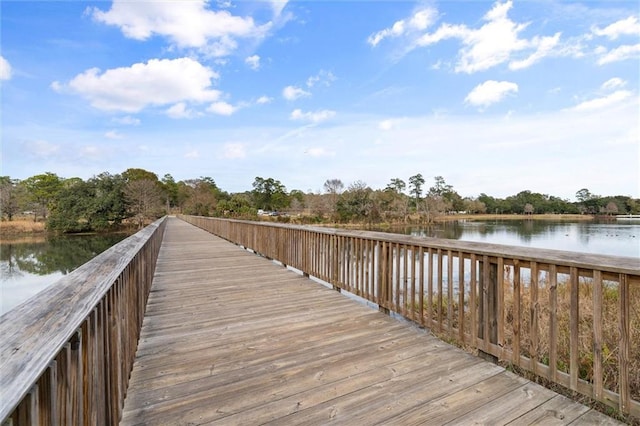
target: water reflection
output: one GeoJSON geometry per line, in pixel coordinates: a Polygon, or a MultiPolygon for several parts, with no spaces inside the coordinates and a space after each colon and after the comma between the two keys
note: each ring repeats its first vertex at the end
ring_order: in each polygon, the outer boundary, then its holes
{"type": "Polygon", "coordinates": [[[0,315],[43,289],[113,245],[127,237],[127,234],[110,234],[108,235],[84,235],[52,237],[47,239],[19,242],[0,243],[0,315]]]}
{"type": "Polygon", "coordinates": [[[598,222],[593,221],[579,222],[558,222],[535,220],[481,221],[471,221],[462,220],[438,223],[430,226],[410,226],[383,230],[385,231],[427,237],[432,237],[542,248],[630,257],[640,257],[640,224],[636,223],[598,222]]]}

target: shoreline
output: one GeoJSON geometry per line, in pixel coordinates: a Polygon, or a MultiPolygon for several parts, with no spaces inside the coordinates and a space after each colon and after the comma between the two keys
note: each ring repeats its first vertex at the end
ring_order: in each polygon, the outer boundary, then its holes
{"type": "MultiPolygon", "coordinates": [[[[476,221],[501,220],[542,220],[565,221],[588,221],[596,219],[593,215],[570,214],[538,214],[528,215],[506,214],[454,214],[435,217],[432,222],[442,222],[462,220],[476,221]]],[[[0,221],[0,242],[7,243],[15,242],[34,239],[42,239],[54,234],[46,230],[45,223],[40,221],[34,222],[28,219],[18,219],[11,221],[0,221]]],[[[355,226],[360,227],[374,225],[381,227],[398,227],[405,226],[426,225],[428,224],[415,221],[410,218],[407,223],[401,222],[382,222],[374,224],[369,224],[365,222],[359,223],[350,223],[346,224],[325,222],[326,223],[314,224],[317,226],[336,227],[348,227],[355,226]]]]}
{"type": "Polygon", "coordinates": [[[359,223],[355,222],[349,223],[341,223],[331,222],[312,224],[315,226],[329,227],[350,228],[356,227],[360,228],[364,226],[369,227],[373,226],[381,228],[392,228],[412,226],[428,226],[437,223],[459,221],[459,220],[468,221],[487,221],[502,220],[506,221],[519,220],[548,221],[583,222],[591,221],[596,219],[594,215],[571,214],[537,214],[529,215],[507,214],[454,214],[452,215],[444,215],[435,217],[431,223],[417,221],[410,217],[407,222],[389,222],[369,223],[365,222],[359,223]]]}
{"type": "Polygon", "coordinates": [[[103,232],[89,232],[67,233],[60,233],[53,231],[46,230],[46,222],[42,221],[35,222],[28,219],[16,219],[12,221],[0,221],[0,243],[7,244],[18,243],[41,242],[52,236],[61,235],[73,236],[74,235],[94,235],[118,233],[124,233],[131,234],[135,233],[130,226],[123,225],[118,228],[103,232]]]}
{"type": "Polygon", "coordinates": [[[534,214],[530,215],[508,214],[463,214],[457,215],[447,215],[436,217],[433,221],[444,221],[465,219],[472,220],[545,220],[568,221],[585,221],[594,220],[596,217],[592,215],[574,214],[534,214]]]}

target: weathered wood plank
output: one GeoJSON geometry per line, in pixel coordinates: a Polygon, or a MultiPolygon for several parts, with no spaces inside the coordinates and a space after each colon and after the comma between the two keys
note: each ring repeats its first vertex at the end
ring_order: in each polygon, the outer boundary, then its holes
{"type": "MultiPolygon", "coordinates": [[[[424,397],[416,400],[423,403],[402,414],[383,421],[388,424],[445,424],[450,421],[454,421],[459,424],[475,424],[494,423],[500,417],[492,402],[499,399],[505,395],[511,395],[515,398],[517,394],[517,389],[521,388],[527,381],[523,378],[515,377],[507,372],[495,369],[489,377],[477,375],[477,378],[482,380],[463,382],[469,385],[445,394],[441,397],[424,400],[424,397]],[[482,417],[488,417],[491,421],[485,422],[481,421],[482,417]]],[[[482,371],[482,368],[477,368],[477,371],[482,371]]],[[[492,371],[487,369],[486,373],[492,371]]]]}
{"type": "Polygon", "coordinates": [[[496,386],[488,381],[483,382],[478,386],[469,388],[462,392],[466,396],[485,392],[486,401],[479,398],[460,398],[457,407],[446,398],[439,407],[447,408],[441,413],[433,413],[430,419],[446,421],[451,418],[451,410],[454,406],[458,412],[467,411],[464,415],[455,417],[455,422],[459,424],[505,424],[513,420],[524,412],[533,410],[556,395],[553,392],[538,385],[530,383],[525,383],[519,386],[515,386],[516,380],[506,377],[507,372],[500,376],[505,382],[505,386],[496,386]]]}
{"type": "Polygon", "coordinates": [[[411,407],[413,397],[420,397],[426,399],[435,399],[445,394],[451,389],[459,389],[489,376],[496,374],[497,370],[489,371],[474,368],[480,363],[465,364],[463,359],[454,357],[453,362],[439,362],[430,369],[423,368],[402,374],[396,377],[367,386],[355,391],[340,395],[325,402],[298,411],[269,423],[275,425],[297,425],[324,424],[330,421],[345,424],[352,424],[356,425],[377,423],[383,419],[383,415],[403,413],[407,406],[411,407]]]}
{"type": "MultiPolygon", "coordinates": [[[[356,391],[363,390],[387,380],[392,380],[406,374],[410,374],[420,368],[420,360],[424,359],[422,356],[403,359],[389,359],[389,364],[383,364],[387,361],[381,359],[380,364],[386,367],[370,370],[358,371],[351,375],[339,375],[339,371],[331,368],[321,370],[322,382],[317,384],[313,384],[295,392],[291,392],[288,388],[286,393],[278,394],[278,398],[271,402],[259,401],[254,406],[220,419],[219,423],[247,424],[252,422],[259,423],[276,420],[310,407],[314,407],[356,391]]],[[[448,352],[444,347],[424,354],[434,359],[446,359],[448,352]]],[[[446,368],[444,361],[441,368],[446,368]]]]}
{"type": "MultiPolygon", "coordinates": [[[[556,395],[543,404],[539,405],[536,410],[532,410],[510,422],[509,424],[518,425],[539,425],[543,426],[560,425],[567,425],[572,423],[591,410],[587,407],[583,405],[575,403],[569,399],[560,395],[556,395]]],[[[578,420],[575,424],[581,424],[578,420]]]]}

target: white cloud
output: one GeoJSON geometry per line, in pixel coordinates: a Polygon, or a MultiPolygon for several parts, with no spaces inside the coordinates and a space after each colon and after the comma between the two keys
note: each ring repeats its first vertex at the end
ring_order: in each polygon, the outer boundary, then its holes
{"type": "Polygon", "coordinates": [[[288,0],[270,0],[272,10],[273,10],[274,17],[277,17],[281,15],[283,10],[286,6],[288,2],[288,0]]]}
{"type": "Polygon", "coordinates": [[[64,85],[57,81],[55,81],[50,84],[50,88],[55,91],[58,92],[63,92],[65,89],[64,85]]]}
{"type": "Polygon", "coordinates": [[[606,96],[582,102],[573,108],[572,109],[576,111],[586,111],[602,109],[609,107],[618,103],[630,97],[633,94],[629,91],[623,90],[619,90],[606,96]]]}
{"type": "Polygon", "coordinates": [[[109,139],[122,139],[123,137],[123,135],[115,130],[112,130],[105,133],[105,137],[109,139]]]}
{"type": "Polygon", "coordinates": [[[250,38],[262,38],[271,27],[270,23],[258,27],[252,17],[244,17],[234,16],[227,10],[215,11],[208,9],[208,0],[194,0],[179,2],[135,2],[124,0],[114,0],[109,11],[103,11],[97,8],[87,10],[96,21],[119,27],[123,34],[127,37],[138,40],[146,40],[155,35],[166,37],[175,45],[182,48],[198,48],[203,49],[213,56],[223,56],[229,54],[237,45],[233,39],[237,37],[250,38]]]}
{"type": "Polygon", "coordinates": [[[96,160],[101,159],[107,154],[105,150],[97,146],[93,145],[82,146],[79,150],[79,154],[81,158],[88,159],[96,160]]]}
{"type": "Polygon", "coordinates": [[[220,65],[225,65],[228,61],[225,59],[220,58],[231,54],[232,52],[238,48],[238,43],[233,39],[227,36],[223,36],[217,41],[209,44],[199,49],[202,54],[207,57],[212,58],[218,58],[214,61],[220,65]]]}
{"type": "Polygon", "coordinates": [[[398,124],[405,120],[405,118],[395,118],[391,119],[386,119],[379,122],[378,123],[378,127],[380,130],[387,131],[391,130],[397,127],[398,124]]]}
{"type": "Polygon", "coordinates": [[[124,125],[129,125],[136,126],[140,124],[141,123],[140,119],[130,116],[123,116],[125,117],[113,118],[112,120],[113,122],[124,125]]]}
{"type": "Polygon", "coordinates": [[[605,90],[610,90],[619,88],[624,87],[627,83],[627,82],[621,79],[616,77],[617,78],[612,78],[608,80],[604,83],[602,84],[601,88],[605,90]]]}
{"type": "Polygon", "coordinates": [[[314,123],[319,123],[327,120],[335,116],[335,111],[329,110],[321,110],[313,112],[304,112],[299,109],[295,109],[290,115],[290,119],[295,120],[308,121],[314,123]]]}
{"type": "Polygon", "coordinates": [[[26,151],[31,155],[36,157],[45,158],[51,157],[60,151],[60,145],[43,140],[24,141],[24,146],[26,151]]]}
{"type": "Polygon", "coordinates": [[[222,157],[228,159],[237,159],[246,157],[246,148],[244,144],[238,143],[226,143],[223,148],[223,153],[222,157]]]}
{"type": "Polygon", "coordinates": [[[507,13],[512,6],[512,2],[508,1],[503,4],[497,3],[484,17],[488,22],[480,28],[469,33],[462,39],[463,47],[460,51],[460,58],[455,70],[459,72],[471,73],[488,69],[507,61],[513,53],[526,49],[530,44],[525,40],[518,37],[519,33],[526,28],[528,24],[516,24],[507,17],[507,13]]]}
{"type": "Polygon", "coordinates": [[[450,38],[458,38],[462,39],[471,35],[473,32],[463,25],[451,25],[447,23],[443,23],[434,33],[425,33],[414,41],[415,47],[419,47],[431,45],[450,38]]]}
{"type": "Polygon", "coordinates": [[[313,157],[326,157],[335,156],[335,152],[322,147],[312,147],[314,148],[309,148],[305,150],[305,154],[307,154],[313,157]]]}
{"type": "Polygon", "coordinates": [[[193,149],[188,151],[184,154],[184,158],[191,159],[196,159],[200,157],[200,154],[198,150],[197,149],[193,149]]]}
{"type": "Polygon", "coordinates": [[[509,63],[509,68],[512,70],[517,70],[527,68],[538,62],[545,57],[549,56],[553,50],[558,45],[561,33],[557,33],[553,36],[549,37],[534,37],[531,44],[537,46],[536,51],[526,58],[522,60],[514,60],[509,63]]]}
{"type": "Polygon", "coordinates": [[[388,28],[386,28],[376,33],[369,36],[367,40],[369,44],[375,47],[384,39],[390,37],[395,37],[399,36],[403,34],[405,30],[405,21],[401,20],[394,23],[394,25],[388,28]]]}
{"type": "Polygon", "coordinates": [[[209,68],[190,58],[180,58],[178,59],[153,59],[145,63],[137,63],[127,68],[123,67],[108,70],[101,74],[98,68],[90,69],[75,77],[64,86],[57,82],[52,83],[52,87],[60,91],[67,89],[88,99],[95,108],[105,110],[135,113],[149,106],[159,106],[184,101],[199,102],[214,101],[218,99],[221,93],[217,90],[211,88],[212,81],[219,75],[209,68]]]}
{"type": "Polygon", "coordinates": [[[437,13],[435,9],[428,8],[426,9],[422,9],[418,11],[413,15],[409,21],[409,28],[419,30],[424,30],[430,26],[434,22],[437,17],[437,13]]]}
{"type": "Polygon", "coordinates": [[[386,38],[398,37],[410,32],[423,31],[435,22],[437,15],[436,9],[426,8],[417,11],[407,19],[397,21],[390,27],[377,32],[368,37],[367,42],[372,46],[377,46],[380,42],[386,38]]]}
{"type": "MultiPolygon", "coordinates": [[[[518,24],[510,20],[507,15],[513,4],[511,0],[504,3],[496,2],[491,10],[486,13],[482,19],[487,22],[478,29],[471,29],[464,25],[457,25],[443,24],[432,34],[425,34],[416,41],[416,46],[426,46],[450,38],[459,38],[463,45],[458,54],[459,58],[455,68],[455,72],[462,72],[471,73],[488,69],[508,61],[514,53],[528,49],[535,49],[539,57],[543,53],[537,48],[543,39],[529,41],[519,38],[520,34],[529,24],[518,24]]],[[[527,64],[526,60],[515,66],[527,64]]],[[[533,56],[536,61],[541,58],[533,56]]]]}
{"type": "Polygon", "coordinates": [[[379,129],[387,131],[392,129],[394,125],[394,124],[393,120],[389,119],[379,122],[378,127],[379,129]]]}
{"type": "Polygon", "coordinates": [[[258,55],[253,55],[246,58],[245,57],[245,62],[250,68],[254,70],[258,70],[260,67],[260,56],[258,55]]]}
{"type": "Polygon", "coordinates": [[[290,101],[298,99],[298,98],[311,96],[311,93],[306,91],[303,89],[298,87],[292,86],[288,86],[283,89],[282,95],[286,100],[290,100],[290,101]]]}
{"type": "Polygon", "coordinates": [[[212,112],[219,115],[229,116],[236,112],[238,108],[223,101],[219,101],[212,104],[207,108],[207,111],[212,112]]]}
{"type": "Polygon", "coordinates": [[[463,24],[456,25],[443,22],[435,31],[423,33],[433,22],[437,14],[432,9],[420,19],[410,19],[398,21],[391,27],[374,34],[368,40],[371,45],[375,46],[385,38],[402,36],[409,38],[404,45],[404,53],[416,48],[432,45],[448,39],[459,39],[462,45],[458,53],[457,63],[454,68],[456,72],[472,73],[489,69],[503,63],[509,63],[509,69],[516,70],[528,67],[551,55],[567,55],[571,52],[559,49],[560,33],[549,36],[535,36],[529,39],[521,38],[520,34],[528,27],[529,23],[516,23],[507,16],[514,3],[510,0],[502,3],[498,0],[483,17],[484,23],[480,28],[471,28],[463,24]],[[406,31],[409,26],[416,30],[421,30],[417,33],[406,31]]]}
{"type": "Polygon", "coordinates": [[[184,102],[179,102],[166,110],[166,113],[170,118],[179,119],[194,118],[197,114],[193,110],[188,108],[184,102]]]}
{"type": "Polygon", "coordinates": [[[307,79],[306,85],[310,88],[314,86],[319,83],[327,87],[331,85],[336,79],[335,75],[331,71],[320,70],[318,74],[311,76],[307,79]]]}
{"type": "Polygon", "coordinates": [[[518,92],[518,85],[514,82],[489,80],[478,85],[469,93],[465,99],[465,102],[475,106],[486,107],[492,104],[499,102],[509,95],[518,92]]]}
{"type": "Polygon", "coordinates": [[[612,138],[605,141],[607,145],[617,146],[622,145],[628,145],[636,147],[640,139],[640,135],[638,131],[638,126],[634,129],[629,129],[626,134],[616,135],[612,138]]]}
{"type": "Polygon", "coordinates": [[[267,104],[272,102],[273,100],[272,98],[263,95],[256,100],[256,104],[267,104]]]}
{"type": "Polygon", "coordinates": [[[640,43],[633,45],[623,45],[608,51],[604,48],[596,50],[596,53],[600,53],[601,55],[597,62],[600,65],[604,65],[609,63],[621,61],[640,57],[640,43]]]}
{"type": "Polygon", "coordinates": [[[10,63],[2,56],[0,56],[0,80],[7,80],[11,79],[12,75],[12,69],[10,63]]]}
{"type": "Polygon", "coordinates": [[[598,36],[603,36],[609,38],[610,40],[614,40],[621,36],[628,35],[640,35],[640,23],[636,16],[629,16],[628,18],[615,22],[601,29],[597,27],[592,27],[592,33],[598,36]]]}
{"type": "MultiPolygon", "coordinates": [[[[628,18],[617,21],[603,28],[592,27],[592,34],[596,36],[605,37],[611,40],[616,40],[620,37],[627,36],[640,36],[640,23],[636,16],[629,16],[628,18]]],[[[604,46],[598,46],[594,49],[594,53],[599,56],[597,63],[602,65],[640,57],[640,43],[634,44],[624,44],[610,49],[604,46]]]]}

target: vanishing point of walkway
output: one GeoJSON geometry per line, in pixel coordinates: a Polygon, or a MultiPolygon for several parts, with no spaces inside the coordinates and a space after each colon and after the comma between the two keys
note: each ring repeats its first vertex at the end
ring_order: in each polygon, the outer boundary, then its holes
{"type": "Polygon", "coordinates": [[[291,424],[320,425],[331,423],[355,425],[466,424],[616,424],[614,420],[445,343],[411,324],[396,320],[313,281],[173,217],[168,223],[148,303],[121,424],[172,425],[222,424],[226,425],[291,424]]]}

